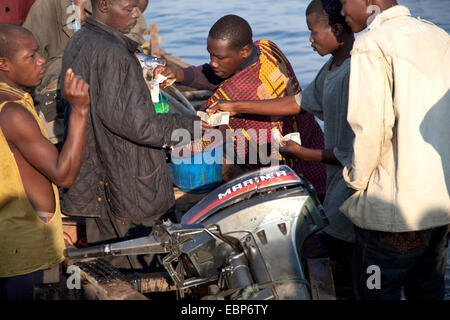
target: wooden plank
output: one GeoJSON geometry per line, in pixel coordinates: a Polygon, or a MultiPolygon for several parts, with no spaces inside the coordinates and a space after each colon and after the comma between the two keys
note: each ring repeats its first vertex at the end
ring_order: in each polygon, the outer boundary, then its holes
{"type": "Polygon", "coordinates": [[[150,25],[150,29],[151,49],[151,53],[149,53],[153,56],[160,57],[159,37],[158,35],[159,29],[157,26],[157,24],[152,24],[150,25]]]}
{"type": "Polygon", "coordinates": [[[68,289],[66,282],[58,282],[60,283],[40,284],[34,286],[33,291],[33,300],[77,300],[84,300],[86,297],[85,292],[81,290],[72,290],[68,289]]]}
{"type": "Polygon", "coordinates": [[[163,292],[176,291],[177,287],[169,280],[170,276],[167,272],[155,272],[153,273],[145,274],[136,279],[131,281],[133,285],[139,292],[144,293],[156,293],[163,292]]]}
{"type": "MultiPolygon", "coordinates": [[[[124,276],[116,269],[104,260],[91,260],[93,261],[76,263],[80,270],[80,274],[82,281],[87,281],[89,284],[85,290],[90,297],[94,296],[101,300],[150,300],[142,294],[132,288],[130,284],[126,282],[124,276]]],[[[84,283],[82,288],[85,288],[84,283]]]]}
{"type": "Polygon", "coordinates": [[[167,63],[178,68],[185,68],[190,66],[192,64],[190,64],[178,57],[168,52],[162,48],[159,48],[159,51],[162,57],[164,57],[165,60],[166,58],[167,63]]]}
{"type": "Polygon", "coordinates": [[[126,282],[119,280],[113,280],[104,284],[98,282],[92,277],[88,274],[83,271],[81,271],[82,278],[88,281],[91,286],[88,290],[95,295],[99,300],[150,300],[142,294],[131,288],[131,286],[126,282]]]}
{"type": "Polygon", "coordinates": [[[75,245],[79,240],[85,241],[86,236],[85,225],[85,218],[81,217],[78,217],[62,215],[63,232],[65,233],[65,239],[67,235],[70,240],[66,239],[70,245],[75,245]]]}

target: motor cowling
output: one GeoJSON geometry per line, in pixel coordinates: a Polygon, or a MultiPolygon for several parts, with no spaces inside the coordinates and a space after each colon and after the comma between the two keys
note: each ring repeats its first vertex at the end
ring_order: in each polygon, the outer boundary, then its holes
{"type": "Polygon", "coordinates": [[[311,298],[301,256],[301,249],[303,242],[308,236],[324,227],[327,222],[320,203],[311,184],[297,176],[293,170],[286,166],[258,170],[240,177],[218,188],[190,210],[182,219],[182,224],[199,223],[206,226],[215,225],[220,231],[220,235],[229,243],[233,243],[233,250],[223,251],[222,256],[224,263],[220,277],[226,280],[226,289],[242,289],[245,283],[248,288],[252,284],[253,291],[245,297],[256,299],[295,299],[306,300],[311,298]]]}

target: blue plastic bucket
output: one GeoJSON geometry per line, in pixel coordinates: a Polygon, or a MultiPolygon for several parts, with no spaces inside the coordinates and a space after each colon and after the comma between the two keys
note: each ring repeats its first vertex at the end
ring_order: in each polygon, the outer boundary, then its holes
{"type": "Polygon", "coordinates": [[[189,193],[204,193],[209,192],[222,183],[222,157],[223,147],[221,146],[210,151],[206,151],[187,158],[172,158],[172,166],[174,183],[181,191],[189,193]]]}

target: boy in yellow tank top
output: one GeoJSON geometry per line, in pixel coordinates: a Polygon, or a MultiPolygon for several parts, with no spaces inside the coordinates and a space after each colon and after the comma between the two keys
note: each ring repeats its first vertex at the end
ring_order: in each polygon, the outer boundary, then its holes
{"type": "MultiPolygon", "coordinates": [[[[35,110],[31,97],[24,89],[39,85],[45,73],[44,60],[39,54],[37,42],[31,33],[24,28],[9,24],[0,23],[0,299],[16,300],[31,299],[33,285],[45,282],[49,274],[47,270],[57,268],[63,260],[64,243],[58,191],[56,186],[69,187],[76,179],[83,159],[86,141],[86,120],[90,102],[87,84],[69,69],[65,76],[64,95],[71,105],[72,113],[69,125],[68,137],[61,153],[51,144],[35,110]]],[[[59,282],[59,276],[57,272],[53,282],[59,282]]]]}

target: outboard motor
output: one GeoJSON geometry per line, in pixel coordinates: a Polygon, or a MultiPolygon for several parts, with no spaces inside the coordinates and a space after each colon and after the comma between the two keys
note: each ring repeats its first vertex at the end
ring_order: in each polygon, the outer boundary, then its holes
{"type": "Polygon", "coordinates": [[[288,166],[277,166],[262,169],[245,174],[219,187],[194,206],[184,215],[180,224],[172,224],[169,220],[157,225],[149,236],[127,241],[83,249],[68,249],[66,255],[73,258],[112,255],[122,255],[156,253],[169,253],[163,258],[163,263],[169,274],[179,289],[209,284],[211,294],[204,299],[285,299],[308,300],[312,298],[302,259],[301,250],[304,240],[312,234],[324,228],[327,223],[322,207],[311,184],[301,178],[288,166]]]}
{"type": "Polygon", "coordinates": [[[288,165],[263,169],[246,174],[216,189],[184,215],[181,224],[202,224],[208,226],[215,225],[220,230],[220,234],[240,249],[232,250],[224,258],[227,262],[228,270],[224,270],[223,276],[228,279],[229,289],[253,285],[259,288],[253,299],[311,299],[301,258],[301,250],[304,240],[313,233],[325,227],[327,221],[321,205],[311,184],[300,178],[288,165]]]}

